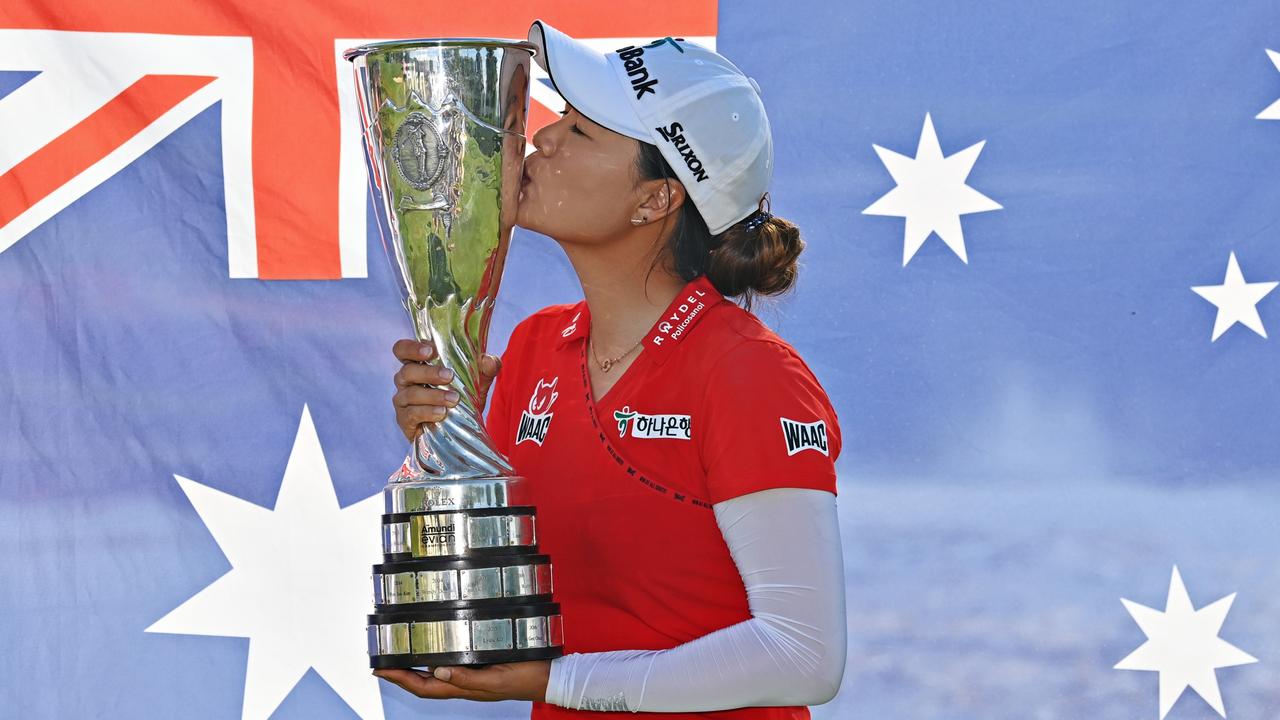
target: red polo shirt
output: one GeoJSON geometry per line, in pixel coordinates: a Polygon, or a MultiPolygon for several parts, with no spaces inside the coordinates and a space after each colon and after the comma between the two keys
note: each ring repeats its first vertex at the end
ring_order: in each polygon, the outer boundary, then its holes
{"type": "MultiPolygon", "coordinates": [[[[648,334],[639,355],[603,398],[593,399],[585,363],[590,317],[586,302],[546,307],[519,323],[513,331],[491,399],[487,427],[496,444],[529,481],[540,551],[551,554],[554,571],[554,597],[561,605],[566,653],[670,648],[750,618],[745,589],[712,513],[712,503],[775,486],[836,490],[835,462],[841,446],[836,413],[819,382],[794,349],[747,311],[725,300],[703,275],[687,285],[648,334]]],[[[646,718],[706,717],[761,720],[810,717],[806,707],[759,707],[704,713],[645,713],[646,718]]],[[[634,716],[623,712],[575,711],[535,702],[532,718],[634,716]]]]}

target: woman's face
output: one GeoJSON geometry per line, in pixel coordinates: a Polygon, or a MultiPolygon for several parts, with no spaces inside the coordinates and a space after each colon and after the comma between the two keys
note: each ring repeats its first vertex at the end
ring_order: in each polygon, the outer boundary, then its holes
{"type": "Polygon", "coordinates": [[[525,159],[525,177],[520,195],[517,224],[565,243],[591,243],[623,234],[633,229],[630,219],[645,212],[637,208],[643,200],[643,186],[637,188],[635,164],[639,146],[638,141],[597,124],[568,105],[560,119],[536,132],[532,140],[537,150],[525,159]]]}

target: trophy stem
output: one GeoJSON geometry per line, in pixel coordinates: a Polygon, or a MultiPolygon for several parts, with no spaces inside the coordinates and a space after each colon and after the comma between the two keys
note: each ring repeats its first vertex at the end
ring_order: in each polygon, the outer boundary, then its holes
{"type": "Polygon", "coordinates": [[[406,302],[418,338],[436,347],[438,361],[455,373],[448,387],[459,393],[459,404],[448,409],[443,420],[421,424],[404,463],[389,478],[390,482],[422,481],[514,476],[514,469],[493,444],[484,427],[482,412],[486,399],[480,385],[479,356],[483,353],[493,302],[491,297],[460,298],[455,294],[446,294],[438,301],[429,295],[425,306],[417,307],[410,301],[406,302]]]}
{"type": "Polygon", "coordinates": [[[478,415],[473,407],[464,407],[465,400],[447,412],[443,421],[423,423],[406,456],[404,463],[388,479],[391,483],[502,477],[515,476],[514,469],[505,458],[492,447],[487,434],[482,431],[477,420],[478,415]]]}

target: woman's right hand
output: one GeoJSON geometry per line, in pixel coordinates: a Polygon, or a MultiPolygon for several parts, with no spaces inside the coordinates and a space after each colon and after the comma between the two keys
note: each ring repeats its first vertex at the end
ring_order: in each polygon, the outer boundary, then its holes
{"type": "MultiPolygon", "coordinates": [[[[456,406],[459,400],[458,392],[448,386],[453,378],[453,371],[436,362],[429,362],[436,357],[434,345],[410,339],[400,339],[393,344],[393,353],[403,364],[393,377],[397,390],[393,397],[397,422],[405,436],[411,441],[415,439],[420,425],[425,422],[436,422],[443,419],[448,408],[456,406]]],[[[479,395],[482,399],[487,396],[488,389],[501,366],[500,357],[484,353],[480,359],[479,395]]]]}

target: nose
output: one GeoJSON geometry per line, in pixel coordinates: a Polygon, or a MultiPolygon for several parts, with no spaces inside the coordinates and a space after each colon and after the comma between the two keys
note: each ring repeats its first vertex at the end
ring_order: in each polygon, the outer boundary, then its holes
{"type": "Polygon", "coordinates": [[[545,155],[549,152],[549,137],[548,130],[550,126],[544,126],[534,133],[532,140],[535,149],[545,155]]]}
{"type": "Polygon", "coordinates": [[[563,124],[561,118],[554,122],[544,126],[534,133],[532,140],[533,144],[537,151],[544,155],[548,155],[553,153],[558,142],[557,127],[563,124]]]}

